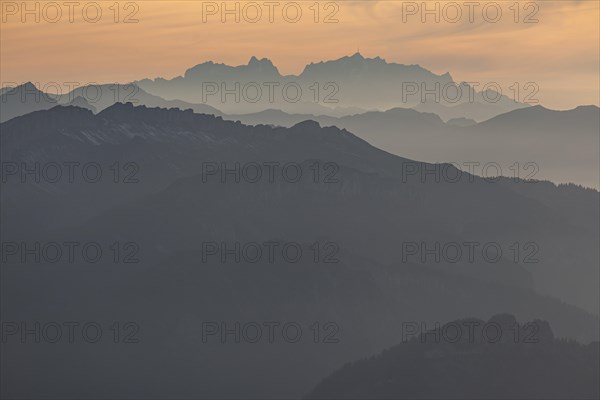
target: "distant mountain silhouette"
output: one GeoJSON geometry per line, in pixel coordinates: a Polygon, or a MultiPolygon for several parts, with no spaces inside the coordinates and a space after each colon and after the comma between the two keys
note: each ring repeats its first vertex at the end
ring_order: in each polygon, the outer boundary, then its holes
{"type": "Polygon", "coordinates": [[[95,113],[104,109],[118,102],[131,102],[137,105],[145,105],[151,107],[175,107],[183,110],[191,109],[195,112],[216,115],[223,115],[220,111],[206,104],[193,104],[178,100],[166,100],[148,93],[133,84],[113,84],[89,85],[77,88],[70,92],[57,95],[41,92],[33,83],[29,82],[14,88],[5,88],[0,91],[0,102],[1,106],[0,123],[34,111],[45,110],[60,105],[72,105],[87,109],[95,113]]]}
{"type": "Polygon", "coordinates": [[[35,111],[48,109],[54,107],[59,104],[58,100],[53,96],[44,93],[36,88],[30,81],[22,85],[12,88],[2,88],[0,91],[0,123],[15,117],[35,111]]]}
{"type": "Polygon", "coordinates": [[[319,383],[307,398],[324,399],[430,399],[455,398],[468,399],[522,399],[527,398],[560,399],[569,398],[592,399],[600,396],[599,379],[600,348],[598,341],[588,345],[555,338],[547,322],[538,320],[518,325],[513,315],[497,315],[486,321],[475,319],[458,320],[415,337],[409,341],[386,350],[378,355],[348,364],[319,383]],[[501,337],[495,342],[497,326],[502,333],[501,337]],[[491,328],[488,334],[482,330],[486,326],[491,328]]]}
{"type": "MultiPolygon", "coordinates": [[[[423,112],[434,113],[446,121],[462,118],[471,119],[477,122],[481,122],[501,114],[509,112],[516,109],[527,108],[526,105],[513,102],[509,99],[499,103],[490,103],[480,98],[476,100],[464,102],[456,105],[449,105],[433,102],[426,102],[418,104],[414,109],[423,112]]],[[[495,95],[490,95],[490,99],[495,97],[495,95]]]]}
{"type": "Polygon", "coordinates": [[[243,115],[232,115],[225,117],[248,124],[272,124],[289,127],[308,118],[317,121],[324,126],[336,126],[347,129],[377,147],[401,156],[429,162],[454,162],[460,165],[472,161],[484,165],[491,162],[498,163],[506,176],[547,180],[559,183],[574,183],[598,189],[600,184],[600,157],[597,150],[600,146],[600,109],[595,106],[581,106],[572,110],[562,111],[549,110],[541,106],[534,106],[505,113],[478,124],[460,123],[467,126],[459,126],[454,122],[445,123],[435,114],[418,112],[414,110],[397,108],[382,112],[371,112],[338,118],[298,114],[288,114],[275,110],[270,110],[259,113],[243,115]],[[526,163],[535,163],[536,168],[523,169],[526,163]],[[518,171],[509,169],[515,162],[519,163],[518,171]]]}
{"type": "Polygon", "coordinates": [[[424,107],[433,112],[440,112],[444,119],[464,117],[480,121],[525,105],[491,92],[485,98],[481,92],[465,83],[455,83],[449,73],[437,75],[418,65],[408,65],[389,63],[380,57],[366,58],[357,53],[335,60],[308,64],[299,75],[282,75],[269,59],[252,57],[247,65],[233,66],[208,62],[197,65],[187,70],[184,75],[171,79],[157,78],[153,80],[145,79],[135,82],[144,90],[167,99],[179,99],[195,103],[206,103],[229,114],[252,113],[271,108],[282,110],[289,113],[306,113],[341,116],[373,109],[384,110],[396,107],[424,107]],[[438,93],[437,99],[432,95],[423,95],[428,90],[438,93]],[[269,98],[269,84],[274,88],[269,98]],[[240,85],[238,90],[234,90],[236,83],[240,85]],[[444,87],[456,88],[444,91],[444,87]],[[286,101],[286,95],[294,100],[286,101]],[[238,98],[231,94],[238,92],[238,98]]]}

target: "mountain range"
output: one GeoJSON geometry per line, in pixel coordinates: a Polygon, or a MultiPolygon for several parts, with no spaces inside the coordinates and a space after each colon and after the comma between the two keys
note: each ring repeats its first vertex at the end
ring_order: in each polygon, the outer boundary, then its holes
{"type": "Polygon", "coordinates": [[[368,110],[379,111],[400,107],[435,113],[446,121],[455,118],[468,118],[479,122],[528,105],[509,98],[496,83],[454,82],[449,73],[438,75],[420,66],[390,63],[380,58],[365,58],[359,53],[339,59],[307,65],[299,75],[282,75],[269,59],[252,57],[247,65],[231,66],[210,61],[199,64],[185,71],[184,75],[169,79],[162,78],[144,79],[125,84],[84,85],[66,93],[43,95],[31,82],[15,87],[1,88],[2,108],[1,122],[25,113],[67,103],[80,96],[100,111],[115,102],[130,102],[152,106],[190,108],[198,112],[236,114],[254,113],[270,109],[278,109],[288,113],[300,113],[340,117],[364,112],[368,110]],[[497,92],[487,87],[497,87],[497,92]]]}
{"type": "Polygon", "coordinates": [[[420,112],[412,109],[396,108],[381,112],[370,112],[337,118],[322,115],[286,114],[279,110],[267,110],[259,113],[227,116],[227,118],[240,121],[247,124],[272,124],[289,127],[305,120],[314,120],[325,126],[336,126],[350,131],[377,147],[395,154],[413,159],[435,163],[452,163],[466,169],[469,162],[476,162],[480,164],[472,171],[476,174],[492,177],[498,169],[489,167],[487,174],[484,169],[486,164],[496,163],[504,176],[537,180],[550,180],[557,183],[574,183],[598,189],[600,184],[600,158],[597,151],[600,146],[600,109],[596,106],[581,106],[571,110],[562,111],[550,110],[539,105],[507,112],[480,123],[461,123],[461,127],[450,121],[446,123],[436,114],[420,112]]]}
{"type": "Polygon", "coordinates": [[[139,80],[134,82],[144,90],[167,99],[179,99],[195,103],[206,103],[228,114],[236,114],[256,112],[271,108],[279,109],[286,112],[321,114],[336,116],[346,115],[364,110],[385,110],[396,107],[424,107],[429,111],[442,110],[444,118],[465,117],[480,121],[526,105],[513,100],[503,94],[485,88],[487,83],[476,83],[454,82],[449,73],[438,75],[418,65],[407,65],[388,62],[380,57],[366,58],[359,53],[339,59],[308,64],[299,75],[282,75],[269,59],[252,57],[247,65],[231,66],[210,61],[188,68],[183,75],[170,79],[160,78],[139,80]],[[226,93],[238,93],[237,100],[235,95],[226,93]]]}
{"type": "Polygon", "coordinates": [[[142,90],[137,86],[132,84],[114,84],[88,85],[77,88],[67,93],[55,94],[40,91],[31,81],[15,87],[0,89],[0,122],[4,122],[16,117],[35,111],[50,109],[58,105],[72,105],[88,109],[95,113],[100,111],[118,102],[127,102],[154,107],[174,107],[182,109],[191,109],[196,112],[217,115],[222,115],[220,111],[205,104],[193,104],[178,100],[169,101],[150,94],[142,90]]]}
{"type": "MultiPolygon", "coordinates": [[[[77,106],[58,106],[13,118],[0,125],[2,163],[20,166],[96,162],[107,174],[99,183],[21,179],[9,175],[1,192],[3,241],[22,243],[97,242],[107,247],[116,242],[134,242],[139,263],[124,264],[105,259],[98,263],[21,262],[13,257],[2,267],[2,313],[4,320],[83,321],[136,321],[140,328],[140,342],[132,346],[115,346],[110,342],[52,347],[10,346],[2,357],[12,367],[3,374],[3,395],[60,396],[66,384],[72,397],[84,397],[96,392],[98,382],[112,382],[102,393],[154,398],[195,396],[199,392],[208,397],[299,397],[346,362],[370,356],[398,343],[404,321],[446,322],[467,317],[486,319],[497,313],[512,313],[520,320],[547,319],[557,335],[588,343],[598,339],[598,191],[541,181],[533,185],[504,178],[492,183],[467,173],[458,181],[430,180],[415,172],[443,168],[453,176],[458,172],[449,164],[430,164],[394,155],[377,148],[342,127],[323,127],[314,121],[303,121],[290,127],[247,125],[221,117],[188,111],[115,103],[97,113],[77,106]],[[297,263],[203,260],[203,243],[295,243],[309,255],[315,243],[334,245],[336,263],[306,257],[297,263]],[[216,321],[228,323],[294,322],[304,327],[306,340],[299,343],[237,343],[233,346],[202,343],[203,324],[216,321]],[[403,243],[466,243],[495,243],[505,251],[494,263],[479,256],[475,262],[403,258],[403,243]],[[282,177],[289,162],[304,172],[297,181],[239,178],[231,172],[220,178],[222,172],[236,166],[274,163],[273,176],[282,177]],[[310,326],[337,325],[336,343],[314,343],[310,326]],[[526,243],[537,245],[535,264],[514,256],[515,243],[522,252],[526,243]],[[133,164],[134,180],[114,179],[115,162],[119,171],[133,164]],[[83,374],[79,366],[83,357],[96,360],[83,374]],[[206,174],[207,164],[218,169],[206,174]]],[[[432,123],[445,124],[430,115],[432,123]]]]}
{"type": "MultiPolygon", "coordinates": [[[[528,107],[506,112],[479,123],[462,115],[445,121],[438,114],[418,110],[442,108],[440,114],[448,107],[439,104],[419,105],[415,109],[393,108],[386,111],[360,112],[338,117],[322,114],[327,110],[311,107],[315,113],[287,113],[276,108],[248,114],[226,114],[207,104],[197,104],[179,100],[167,100],[147,92],[134,84],[124,85],[115,84],[81,87],[61,96],[56,96],[39,91],[33,84],[28,83],[12,89],[3,89],[0,122],[37,110],[48,109],[57,105],[77,105],[95,112],[103,110],[116,102],[130,102],[151,107],[190,109],[195,112],[219,116],[249,124],[271,124],[289,127],[306,120],[314,120],[325,126],[336,126],[347,129],[375,146],[401,156],[434,163],[452,163],[463,168],[470,163],[480,164],[473,172],[479,175],[498,173],[502,175],[537,180],[550,180],[556,183],[574,183],[598,189],[600,184],[600,159],[595,149],[600,146],[600,109],[596,106],[582,106],[566,111],[549,110],[541,106],[528,107]],[[97,93],[91,99],[89,93],[97,93]]],[[[352,110],[339,108],[334,113],[352,110]]]]}
{"type": "MultiPolygon", "coordinates": [[[[181,76],[140,80],[123,84],[88,85],[60,94],[45,93],[34,82],[0,89],[1,232],[0,307],[3,322],[1,398],[86,398],[90,397],[179,398],[388,398],[598,398],[600,219],[600,108],[589,104],[563,111],[517,102],[481,83],[455,82],[449,73],[437,74],[418,65],[399,64],[356,55],[310,64],[299,75],[282,75],[269,59],[252,57],[246,65],[231,66],[210,61],[191,67],[181,76]],[[465,323],[500,326],[505,333],[537,326],[534,344],[512,336],[497,342],[431,341],[465,323]],[[102,340],[33,344],[30,326],[69,323],[101,326],[102,340]],[[22,330],[21,334],[5,334],[10,324],[22,330]],[[406,341],[406,326],[418,327],[406,341]],[[75,243],[74,254],[64,246],[75,243]]],[[[46,342],[46,327],[39,332],[46,342]]]]}

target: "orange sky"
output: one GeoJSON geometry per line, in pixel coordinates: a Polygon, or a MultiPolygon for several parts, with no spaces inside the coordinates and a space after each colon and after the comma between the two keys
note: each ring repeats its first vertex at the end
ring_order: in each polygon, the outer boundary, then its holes
{"type": "MultiPolygon", "coordinates": [[[[171,77],[183,74],[187,68],[207,60],[235,65],[245,64],[252,55],[269,58],[285,74],[299,73],[306,63],[337,58],[355,53],[358,48],[365,57],[380,56],[391,62],[418,64],[437,73],[450,72],[456,81],[498,82],[505,91],[515,82],[534,82],[540,87],[536,97],[547,107],[559,109],[570,108],[580,104],[600,104],[600,9],[598,0],[522,1],[515,7],[515,1],[475,1],[471,22],[467,2],[438,2],[440,22],[435,21],[436,14],[425,15],[426,21],[422,23],[421,2],[381,1],[322,1],[315,7],[315,1],[273,1],[273,21],[269,22],[269,0],[253,2],[262,12],[260,19],[253,23],[257,8],[240,1],[239,24],[231,14],[222,22],[222,2],[206,2],[195,0],[95,1],[76,1],[72,8],[73,22],[66,1],[27,1],[27,9],[34,11],[26,15],[20,1],[0,0],[2,13],[0,23],[0,80],[4,85],[8,82],[70,82],[89,83],[124,82],[147,77],[171,77]],[[303,13],[297,22],[293,23],[298,8],[303,13]],[[97,8],[103,13],[94,24],[97,8]],[[453,22],[458,8],[463,16],[453,22]],[[503,14],[493,23],[498,8],[503,14]],[[328,15],[331,23],[323,22],[328,15]],[[534,18],[539,22],[525,23],[534,18]],[[115,2],[120,13],[115,14],[115,2]]],[[[234,9],[236,1],[227,1],[227,7],[234,9]]],[[[436,2],[429,2],[426,8],[433,10],[436,2]]]]}

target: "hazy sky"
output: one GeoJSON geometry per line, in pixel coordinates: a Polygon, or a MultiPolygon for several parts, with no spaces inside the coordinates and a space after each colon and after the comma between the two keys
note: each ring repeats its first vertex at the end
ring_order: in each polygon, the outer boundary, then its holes
{"type": "Polygon", "coordinates": [[[148,0],[131,2],[99,1],[83,1],[65,5],[66,0],[37,2],[29,0],[26,11],[21,2],[0,0],[2,13],[0,43],[1,83],[31,81],[40,83],[57,82],[66,88],[66,82],[90,83],[123,82],[149,77],[172,77],[183,74],[187,68],[208,60],[234,65],[246,64],[251,56],[267,57],[285,74],[298,74],[307,63],[339,58],[359,51],[366,57],[380,56],[390,62],[420,65],[437,73],[450,72],[456,81],[498,82],[506,93],[515,82],[519,83],[521,98],[533,90],[524,90],[526,82],[535,82],[540,90],[534,96],[545,106],[558,109],[571,108],[578,104],[600,104],[600,9],[598,0],[580,1],[485,1],[429,2],[425,7],[434,12],[424,15],[422,2],[380,1],[286,1],[228,2],[226,7],[235,12],[224,16],[222,2],[148,0]]]}

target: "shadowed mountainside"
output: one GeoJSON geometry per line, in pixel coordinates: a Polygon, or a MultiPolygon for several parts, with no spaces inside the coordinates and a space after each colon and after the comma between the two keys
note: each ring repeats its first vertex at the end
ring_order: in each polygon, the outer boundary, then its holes
{"type": "Polygon", "coordinates": [[[600,391],[598,383],[600,356],[598,342],[582,345],[576,342],[555,338],[547,322],[538,320],[519,325],[512,315],[497,315],[486,321],[474,319],[459,320],[416,336],[411,335],[409,341],[386,350],[378,355],[348,364],[319,383],[307,398],[322,399],[328,398],[343,399],[374,399],[471,398],[476,399],[499,398],[508,399],[537,398],[552,399],[575,398],[587,399],[598,398],[600,391]]]}
{"type": "Polygon", "coordinates": [[[456,183],[426,179],[418,172],[443,167],[456,174],[452,166],[427,164],[398,157],[378,149],[345,130],[308,121],[290,127],[248,126],[218,117],[173,109],[148,108],[118,103],[96,114],[78,107],[57,107],[15,118],[1,125],[1,160],[16,167],[68,162],[97,163],[105,173],[96,184],[82,180],[79,168],[70,183],[67,174],[57,182],[18,172],[6,175],[2,193],[2,240],[19,243],[95,242],[102,245],[107,255],[98,262],[36,262],[34,258],[12,254],[2,266],[2,315],[6,320],[81,321],[135,321],[139,326],[139,344],[123,346],[108,343],[61,346],[7,346],[4,361],[15,367],[3,370],[3,394],[66,397],[60,388],[68,387],[71,398],[91,395],[99,382],[112,382],[103,392],[142,397],[189,397],[200,392],[209,397],[296,397],[308,392],[320,379],[347,362],[376,353],[398,342],[404,321],[448,321],[469,316],[484,318],[507,311],[524,320],[542,318],[550,322],[558,334],[588,342],[598,338],[598,318],[574,305],[593,311],[596,293],[598,228],[588,216],[597,214],[598,191],[545,184],[538,189],[508,179],[494,183],[466,174],[456,183]],[[221,343],[217,334],[202,342],[205,324],[263,323],[298,323],[304,332],[302,341],[269,343],[266,330],[260,342],[221,343]],[[463,256],[458,262],[414,255],[404,260],[404,243],[462,243],[471,241],[499,243],[504,253],[494,263],[478,254],[473,263],[463,256]],[[205,242],[235,247],[235,243],[296,243],[305,256],[296,262],[279,257],[273,262],[206,253],[205,242]],[[134,243],[136,263],[114,262],[110,246],[114,243],[134,243]],[[534,265],[509,250],[513,244],[537,243],[534,265]],[[79,366],[83,356],[98,361],[83,374],[79,366]],[[290,162],[301,175],[284,175],[290,162]],[[313,328],[318,321],[320,336],[315,344],[313,328]],[[322,342],[329,333],[337,342],[322,342]],[[256,165],[261,166],[262,176],[257,180],[256,165]]]}

